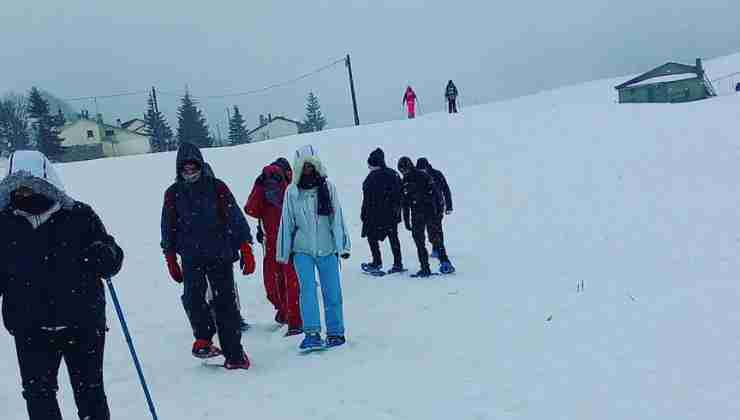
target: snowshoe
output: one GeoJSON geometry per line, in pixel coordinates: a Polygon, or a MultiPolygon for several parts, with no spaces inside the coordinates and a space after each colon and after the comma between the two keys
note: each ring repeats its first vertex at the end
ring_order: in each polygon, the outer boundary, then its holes
{"type": "Polygon", "coordinates": [[[440,264],[440,268],[439,270],[441,274],[451,274],[455,272],[455,269],[453,265],[449,261],[445,261],[440,264]]]}
{"type": "Polygon", "coordinates": [[[222,355],[221,349],[214,345],[208,340],[198,339],[193,343],[192,354],[193,356],[200,359],[206,359],[216,357],[222,355]]]}
{"type": "Polygon", "coordinates": [[[242,369],[247,370],[250,366],[250,360],[244,352],[242,360],[232,361],[227,360],[224,364],[224,368],[231,370],[242,369]]]}
{"type": "Polygon", "coordinates": [[[346,343],[346,340],[344,336],[336,336],[328,335],[326,341],[326,348],[338,347],[346,343]]]}
{"type": "Polygon", "coordinates": [[[298,328],[290,327],[284,335],[284,337],[288,337],[298,335],[303,334],[303,332],[302,328],[298,328]]]}
{"type": "Polygon", "coordinates": [[[397,266],[395,265],[385,273],[388,274],[403,273],[409,271],[402,266],[397,266]]]}
{"type": "Polygon", "coordinates": [[[325,343],[320,334],[318,333],[308,333],[300,344],[299,347],[300,351],[305,353],[309,352],[318,351],[326,349],[325,343]]]}
{"type": "Polygon", "coordinates": [[[433,275],[435,274],[431,272],[429,268],[419,270],[416,274],[411,275],[412,278],[425,278],[433,275]]]}
{"type": "Polygon", "coordinates": [[[364,272],[368,273],[372,273],[383,270],[382,269],[382,264],[372,263],[361,263],[361,268],[364,272]]]}

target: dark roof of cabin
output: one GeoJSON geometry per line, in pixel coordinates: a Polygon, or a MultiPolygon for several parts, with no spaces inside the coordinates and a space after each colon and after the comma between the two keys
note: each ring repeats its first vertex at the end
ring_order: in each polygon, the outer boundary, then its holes
{"type": "Polygon", "coordinates": [[[615,87],[615,89],[619,90],[644,81],[658,77],[673,75],[690,74],[694,74],[698,77],[703,77],[703,71],[700,67],[681,64],[673,62],[669,62],[632,79],[615,87]]]}

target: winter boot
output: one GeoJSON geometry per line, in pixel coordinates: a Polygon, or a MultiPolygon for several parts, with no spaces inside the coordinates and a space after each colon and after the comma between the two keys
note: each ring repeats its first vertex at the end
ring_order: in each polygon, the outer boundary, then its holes
{"type": "Polygon", "coordinates": [[[373,263],[363,263],[361,264],[361,268],[364,272],[369,273],[373,273],[381,270],[382,269],[382,265],[381,263],[377,263],[371,262],[373,263]]]}
{"type": "Polygon", "coordinates": [[[250,366],[250,361],[246,353],[243,353],[242,360],[229,361],[227,360],[224,364],[224,368],[231,370],[242,369],[247,370],[250,366]]]}
{"type": "Polygon", "coordinates": [[[331,336],[327,336],[326,343],[326,347],[328,348],[337,347],[342,345],[346,343],[346,340],[344,336],[339,336],[329,335],[331,336]]]}
{"type": "Polygon", "coordinates": [[[303,332],[302,328],[298,327],[289,327],[287,331],[284,335],[284,337],[288,337],[298,335],[303,334],[303,332]]]}
{"type": "Polygon", "coordinates": [[[192,353],[194,357],[204,359],[216,357],[222,354],[222,351],[209,340],[200,339],[196,339],[193,345],[192,349],[192,353]]]}
{"type": "Polygon", "coordinates": [[[416,273],[413,277],[423,277],[421,278],[429,277],[432,275],[431,271],[429,267],[424,267],[416,273]]]}
{"type": "Polygon", "coordinates": [[[318,333],[307,333],[304,338],[299,347],[301,351],[307,352],[325,349],[325,343],[320,334],[318,333]]]}
{"type": "Polygon", "coordinates": [[[440,263],[440,273],[445,274],[451,274],[455,272],[455,268],[454,267],[451,263],[450,261],[445,261],[440,263]]]}

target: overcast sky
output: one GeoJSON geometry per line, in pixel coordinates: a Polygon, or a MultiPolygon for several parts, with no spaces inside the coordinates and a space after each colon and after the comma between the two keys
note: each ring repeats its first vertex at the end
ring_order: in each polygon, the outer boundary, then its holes
{"type": "MultiPolygon", "coordinates": [[[[698,56],[708,58],[740,51],[740,2],[733,0],[677,0],[445,1],[398,0],[192,1],[135,0],[117,1],[39,0],[31,2],[4,0],[0,10],[0,91],[26,91],[34,85],[66,98],[145,90],[154,85],[161,91],[160,108],[173,118],[177,104],[176,95],[188,87],[195,97],[243,92],[293,78],[351,53],[362,123],[402,118],[400,103],[405,84],[413,84],[420,98],[422,113],[442,109],[445,82],[452,78],[460,89],[464,106],[526,94],[577,82],[641,72],[670,60],[692,62],[698,56]]],[[[202,100],[212,128],[225,126],[227,106],[239,105],[253,128],[260,112],[302,119],[305,94],[314,90],[332,127],[353,124],[346,70],[341,64],[297,83],[258,95],[202,100]]],[[[98,100],[98,106],[108,122],[142,115],[146,105],[146,94],[98,100]]],[[[92,101],[76,101],[71,105],[96,111],[92,101]]]]}

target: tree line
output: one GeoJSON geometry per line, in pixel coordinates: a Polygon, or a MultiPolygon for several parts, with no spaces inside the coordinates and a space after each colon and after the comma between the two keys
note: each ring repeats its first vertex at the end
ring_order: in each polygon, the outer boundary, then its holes
{"type": "MultiPolygon", "coordinates": [[[[34,86],[27,95],[9,94],[0,99],[0,155],[5,155],[17,150],[37,149],[53,160],[63,153],[62,140],[59,135],[62,127],[68,122],[60,104],[55,113],[51,108],[50,102],[57,104],[62,103],[34,86]]],[[[147,101],[147,108],[144,116],[152,152],[159,152],[176,150],[181,142],[189,142],[201,147],[212,147],[215,143],[202,110],[191,94],[187,91],[181,99],[177,111],[178,126],[176,131],[172,130],[162,112],[158,109],[155,99],[150,95],[147,101]]],[[[311,91],[306,98],[305,116],[299,127],[300,133],[324,130],[327,122],[321,111],[318,97],[311,91]]],[[[229,119],[228,140],[231,145],[243,144],[251,142],[245,119],[239,107],[235,105],[229,119]]],[[[87,112],[83,111],[78,116],[83,118],[87,117],[87,112]]]]}

